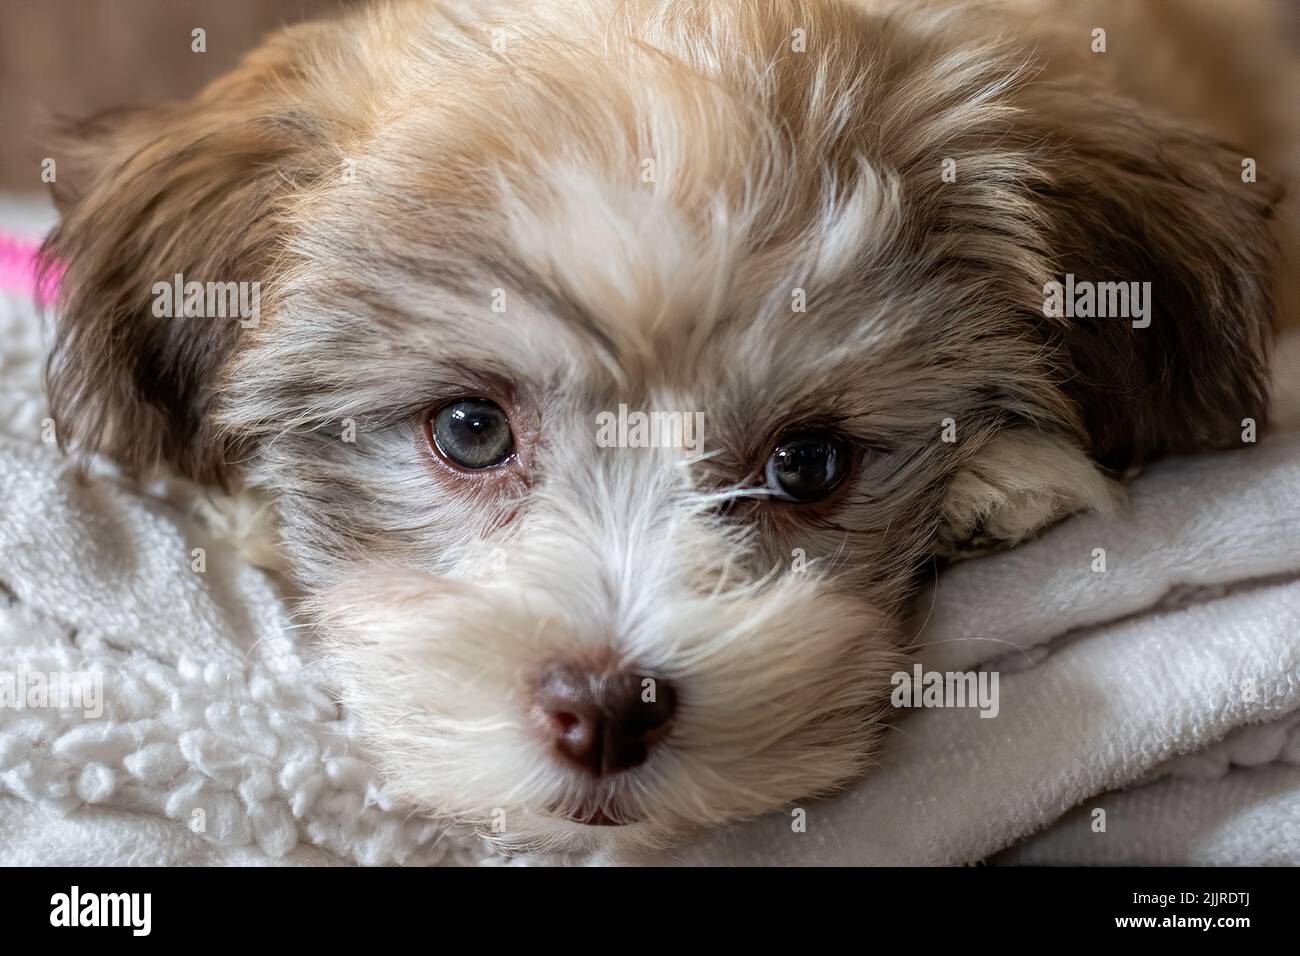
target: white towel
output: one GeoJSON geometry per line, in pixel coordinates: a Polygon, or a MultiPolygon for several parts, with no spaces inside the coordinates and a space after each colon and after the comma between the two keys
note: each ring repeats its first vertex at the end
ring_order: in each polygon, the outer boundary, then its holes
{"type": "Polygon", "coordinates": [[[1159,780],[1089,800],[1047,830],[1016,845],[995,859],[998,863],[1025,864],[1272,865],[1296,865],[1300,837],[1300,712],[1278,722],[1239,728],[1222,743],[1202,752],[1179,758],[1158,769],[1159,780]],[[1103,833],[1095,827],[1097,808],[1105,810],[1107,827],[1103,833]]]}

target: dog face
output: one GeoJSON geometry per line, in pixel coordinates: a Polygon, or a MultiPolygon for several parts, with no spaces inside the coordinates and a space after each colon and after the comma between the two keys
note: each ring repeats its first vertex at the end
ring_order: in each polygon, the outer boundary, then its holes
{"type": "Polygon", "coordinates": [[[906,603],[936,554],[971,540],[1013,542],[1071,511],[1105,503],[1111,488],[1101,469],[1234,438],[1241,417],[1263,417],[1261,376],[1268,315],[1264,207],[1213,171],[1217,147],[1171,125],[1139,125],[1104,91],[1038,83],[1026,54],[966,38],[937,12],[882,16],[830,1],[720,11],[707,4],[531,4],[472,14],[411,3],[286,32],[197,99],[94,130],[100,166],[72,196],[48,252],[68,269],[50,390],[62,434],[141,468],[162,459],[198,480],[250,482],[276,498],[288,560],[306,590],[347,705],[359,713],[393,787],[424,810],[481,824],[502,841],[523,847],[653,843],[834,789],[864,771],[877,747],[891,673],[901,666],[906,603]],[[1044,316],[1044,285],[1066,273],[1102,281],[1153,281],[1152,323],[1044,316]],[[186,280],[260,283],[258,320],[157,316],[151,290],[179,274],[186,280]],[[612,419],[645,413],[684,426],[668,437],[608,430],[612,419]]]}

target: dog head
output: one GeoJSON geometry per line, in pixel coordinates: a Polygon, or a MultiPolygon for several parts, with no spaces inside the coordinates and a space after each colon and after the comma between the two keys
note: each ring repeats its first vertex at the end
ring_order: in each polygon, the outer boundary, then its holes
{"type": "Polygon", "coordinates": [[[47,254],[67,267],[50,391],[62,435],[141,469],[162,461],[203,482],[249,482],[275,496],[290,564],[307,590],[346,703],[360,714],[394,789],[428,812],[474,822],[515,846],[656,842],[834,789],[864,771],[876,750],[908,600],[938,551],[974,538],[1012,543],[1065,514],[1109,499],[1108,468],[1235,437],[1241,417],[1263,415],[1261,373],[1268,314],[1266,208],[1216,169],[1226,150],[1168,122],[1142,120],[1101,88],[1041,83],[1029,54],[974,38],[937,13],[876,16],[833,0],[744,5],[591,2],[489,6],[394,5],[283,33],[194,100],[97,126],[47,254]],[[1044,288],[1065,274],[1096,281],[1152,281],[1150,323],[1044,314],[1044,288]],[[257,307],[212,314],[210,283],[255,286],[257,307]]]}

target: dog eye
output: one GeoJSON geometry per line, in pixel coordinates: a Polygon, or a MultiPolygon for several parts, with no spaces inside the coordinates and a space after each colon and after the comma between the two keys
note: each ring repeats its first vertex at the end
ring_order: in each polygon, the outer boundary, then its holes
{"type": "Polygon", "coordinates": [[[437,449],[449,461],[464,468],[477,470],[498,466],[507,460],[513,451],[514,443],[509,421],[504,411],[494,402],[480,397],[457,400],[441,407],[432,417],[432,436],[437,449]]]}
{"type": "Polygon", "coordinates": [[[840,484],[848,470],[850,455],[848,444],[841,438],[827,431],[810,431],[783,436],[767,462],[765,471],[767,487],[779,498],[804,502],[813,501],[826,497],[840,484]]]}

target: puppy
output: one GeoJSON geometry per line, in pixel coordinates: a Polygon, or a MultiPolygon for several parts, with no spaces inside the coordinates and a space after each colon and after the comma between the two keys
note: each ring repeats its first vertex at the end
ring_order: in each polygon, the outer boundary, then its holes
{"type": "Polygon", "coordinates": [[[278,34],[194,100],[100,119],[60,159],[61,219],[45,257],[66,270],[48,384],[61,436],[143,472],[161,465],[210,486],[257,491],[274,502],[284,560],[303,590],[346,705],[357,712],[393,789],[424,812],[476,825],[508,847],[647,846],[833,790],[865,772],[879,746],[892,674],[903,665],[908,604],[939,555],[1014,544],[1071,512],[1112,502],[1118,476],[1162,455],[1241,446],[1246,425],[1267,419],[1266,360],[1285,258],[1273,236],[1289,130],[1274,85],[1295,68],[1268,6],[1164,6],[1154,23],[1128,5],[1026,2],[971,5],[836,0],[523,0],[516,2],[382,4],[278,34]],[[1218,37],[1214,77],[1181,51],[1218,37]],[[1215,90],[1214,105],[1178,101],[1200,87],[1215,90]],[[1229,146],[1216,122],[1247,139],[1229,146]]]}

